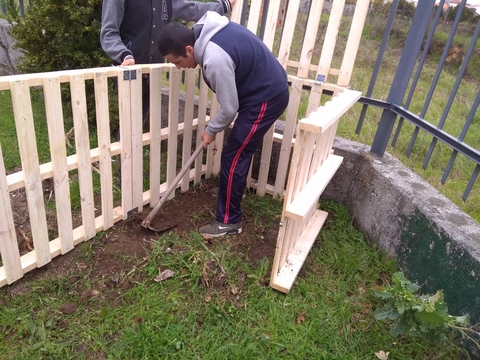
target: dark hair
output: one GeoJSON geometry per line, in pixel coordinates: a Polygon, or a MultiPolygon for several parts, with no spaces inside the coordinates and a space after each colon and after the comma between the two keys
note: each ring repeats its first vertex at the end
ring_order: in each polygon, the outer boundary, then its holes
{"type": "Polygon", "coordinates": [[[165,25],[160,32],[158,42],[158,46],[160,53],[164,56],[170,54],[177,57],[180,56],[186,56],[186,46],[194,46],[194,34],[193,30],[184,25],[177,23],[170,23],[165,25]]]}

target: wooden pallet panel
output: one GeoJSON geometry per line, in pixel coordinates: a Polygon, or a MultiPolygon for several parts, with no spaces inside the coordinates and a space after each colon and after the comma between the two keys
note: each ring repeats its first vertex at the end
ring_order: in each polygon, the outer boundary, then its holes
{"type": "Polygon", "coordinates": [[[70,196],[69,175],[67,163],[67,157],[61,93],[59,77],[54,76],[44,78],[44,90],[45,104],[51,159],[52,160],[53,178],[57,219],[57,225],[59,234],[61,251],[63,255],[74,248],[72,230],[73,230],[70,196]]]}

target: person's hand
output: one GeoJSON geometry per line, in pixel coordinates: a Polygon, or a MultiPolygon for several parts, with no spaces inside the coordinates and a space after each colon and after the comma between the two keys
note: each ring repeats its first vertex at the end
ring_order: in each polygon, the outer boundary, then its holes
{"type": "Polygon", "coordinates": [[[202,139],[204,144],[204,149],[207,149],[208,145],[214,141],[215,140],[215,136],[209,135],[205,130],[202,135],[202,139]]]}
{"type": "Polygon", "coordinates": [[[237,0],[229,0],[232,8],[233,8],[236,1],[237,0]]]}
{"type": "Polygon", "coordinates": [[[135,65],[135,60],[132,58],[127,58],[129,59],[125,59],[121,64],[122,66],[135,65]]]}

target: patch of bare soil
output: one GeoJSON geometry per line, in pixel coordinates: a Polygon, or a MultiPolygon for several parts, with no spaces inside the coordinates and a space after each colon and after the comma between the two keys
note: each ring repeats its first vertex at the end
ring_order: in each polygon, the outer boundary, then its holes
{"type": "MultiPolygon", "coordinates": [[[[152,210],[146,207],[142,213],[135,213],[128,219],[117,223],[101,235],[88,241],[88,248],[78,246],[68,253],[57,257],[50,263],[25,275],[23,279],[0,290],[7,291],[12,295],[28,291],[28,281],[54,275],[59,278],[67,279],[72,288],[82,278],[88,277],[89,281],[101,285],[94,290],[83,291],[80,300],[85,304],[100,293],[103,298],[113,300],[118,298],[119,293],[132,287],[134,281],[141,280],[141,272],[136,271],[135,276],[125,276],[144,263],[149,252],[161,234],[142,227],[141,222],[152,210]]],[[[184,193],[177,192],[175,198],[165,204],[152,221],[153,228],[161,228],[179,234],[188,233],[209,222],[213,221],[216,210],[216,196],[212,191],[218,184],[218,179],[210,179],[184,193]]],[[[228,241],[231,246],[233,256],[243,256],[254,264],[266,257],[273,259],[278,228],[269,228],[255,222],[253,217],[244,208],[243,233],[213,241],[228,241]]],[[[28,223],[28,213],[24,196],[19,192],[16,197],[12,196],[13,206],[15,210],[17,233],[28,223]]],[[[22,251],[31,249],[32,244],[28,242],[29,234],[18,238],[22,251]]],[[[65,304],[65,314],[76,310],[76,304],[65,304]]],[[[47,190],[44,196],[51,196],[47,190]]],[[[206,246],[212,246],[212,243],[206,242],[206,246]]],[[[253,193],[246,196],[255,196],[253,193]]]]}

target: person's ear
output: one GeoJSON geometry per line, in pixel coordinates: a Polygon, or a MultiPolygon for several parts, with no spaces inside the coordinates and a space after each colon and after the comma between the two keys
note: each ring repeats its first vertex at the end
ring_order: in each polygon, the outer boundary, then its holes
{"type": "Polygon", "coordinates": [[[187,45],[185,49],[186,49],[186,53],[187,55],[189,54],[193,55],[194,51],[194,49],[191,45],[187,45]]]}

